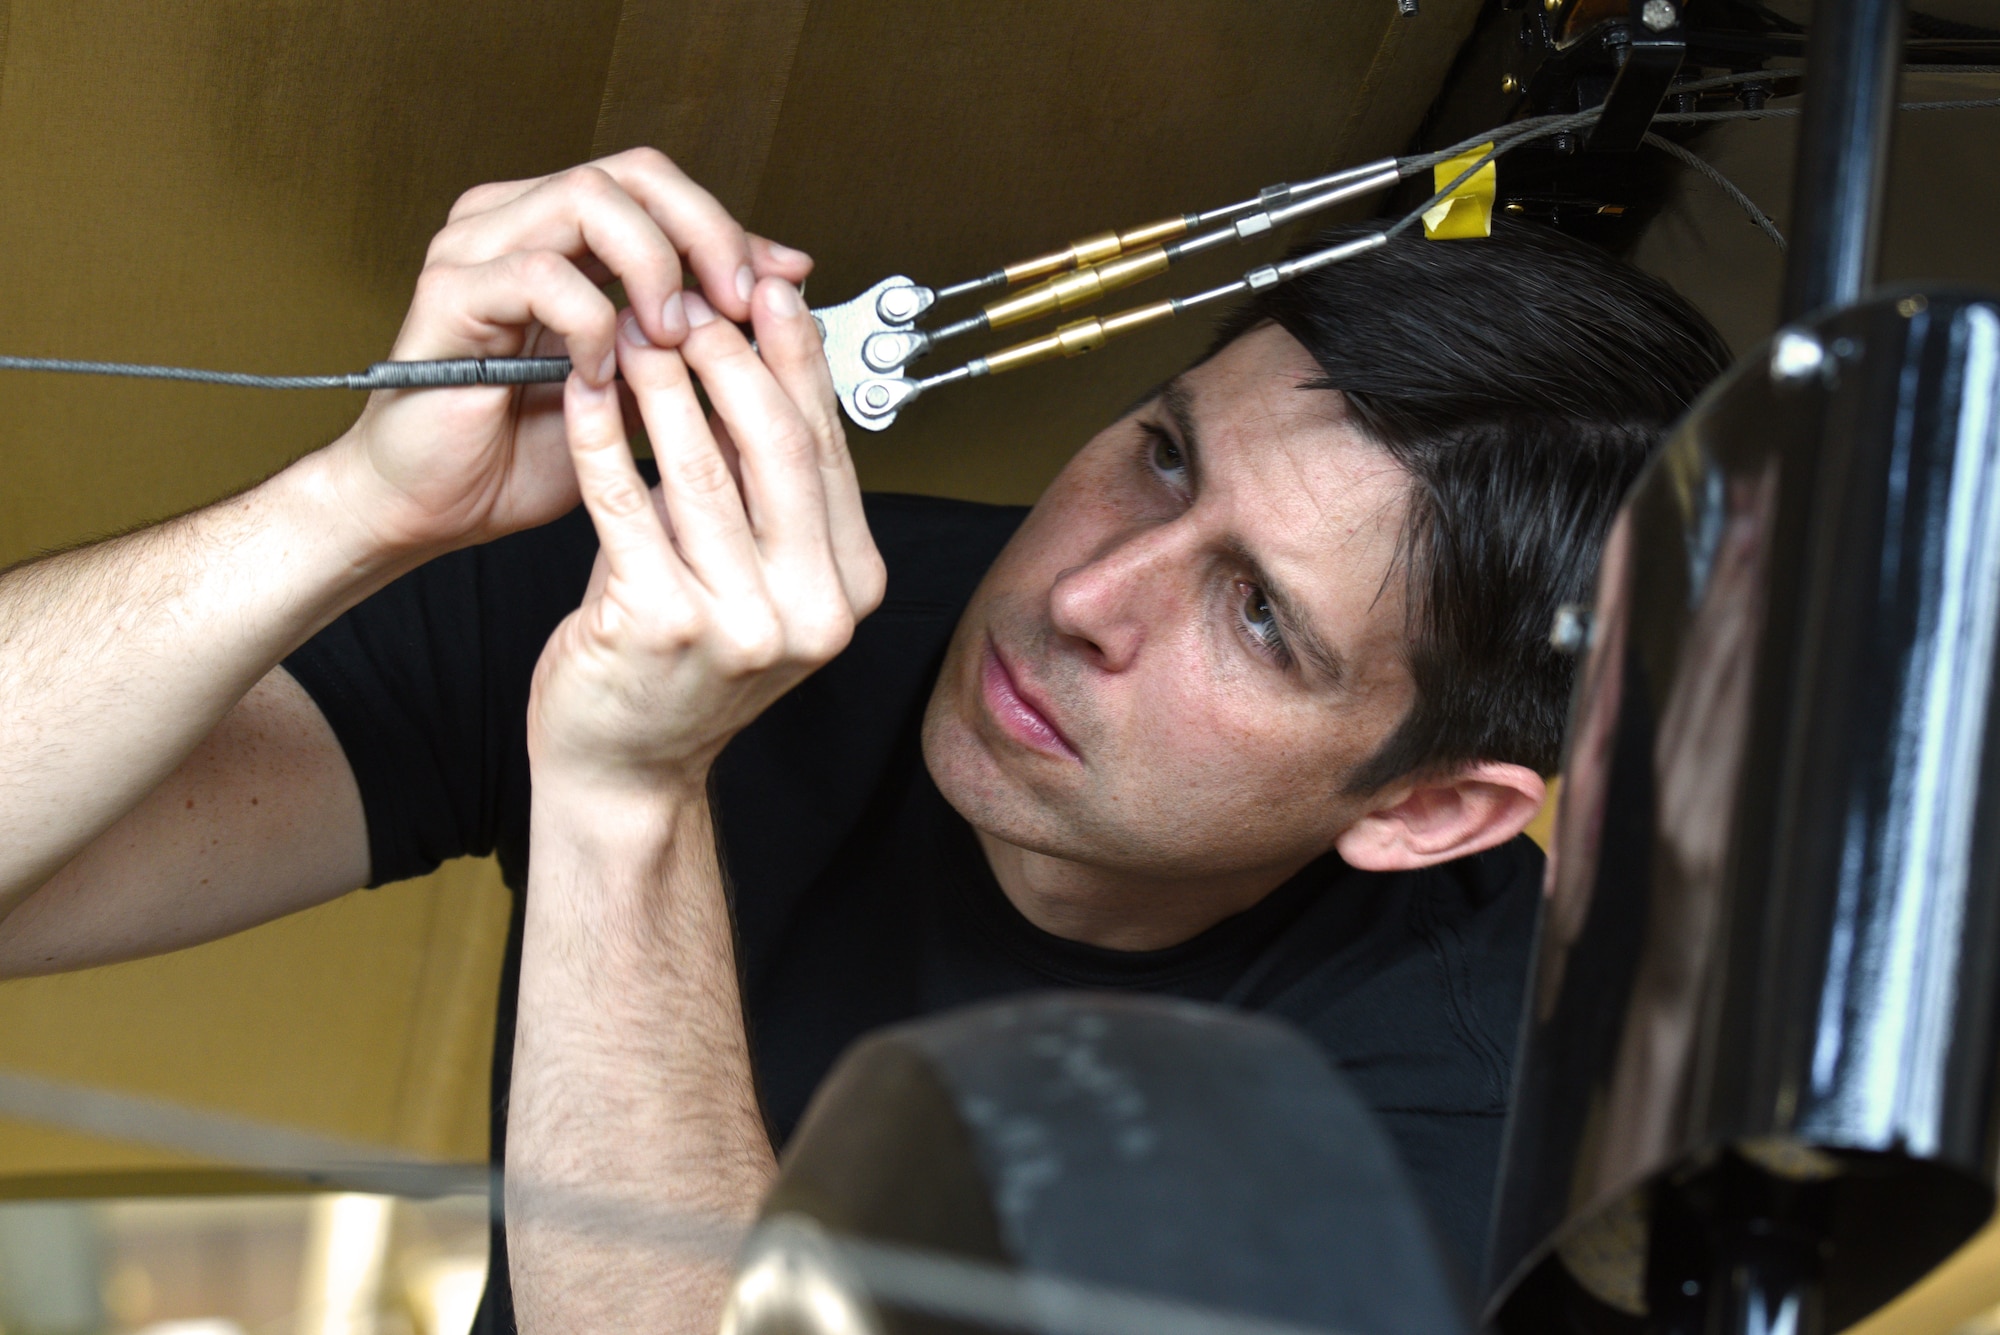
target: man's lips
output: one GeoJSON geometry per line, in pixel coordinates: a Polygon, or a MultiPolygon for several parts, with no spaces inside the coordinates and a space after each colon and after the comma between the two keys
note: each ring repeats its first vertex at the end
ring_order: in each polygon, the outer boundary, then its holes
{"type": "Polygon", "coordinates": [[[981,695],[988,711],[1007,733],[1029,747],[1070,760],[1080,760],[1079,755],[1034,699],[1023,691],[990,640],[985,648],[981,669],[981,695]]]}

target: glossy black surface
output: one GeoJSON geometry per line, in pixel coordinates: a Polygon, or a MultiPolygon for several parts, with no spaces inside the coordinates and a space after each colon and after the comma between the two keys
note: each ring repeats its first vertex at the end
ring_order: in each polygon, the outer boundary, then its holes
{"type": "Polygon", "coordinates": [[[1806,1237],[1808,1245],[1765,1262],[1764,1285],[1800,1257],[1821,1268],[1827,1328],[1859,1318],[1929,1269],[1989,1216],[1993,1202],[2000,1011],[2000,714],[1992,701],[2000,611],[2000,316],[1992,299],[1930,292],[1853,307],[1806,330],[1826,355],[1820,369],[1779,376],[1768,353],[1749,358],[1699,404],[1627,500],[1606,547],[1589,656],[1580,675],[1562,805],[1498,1209],[1488,1288],[1507,1330],[1722,1330],[1724,1270],[1743,1263],[1738,1226],[1806,1237]]]}

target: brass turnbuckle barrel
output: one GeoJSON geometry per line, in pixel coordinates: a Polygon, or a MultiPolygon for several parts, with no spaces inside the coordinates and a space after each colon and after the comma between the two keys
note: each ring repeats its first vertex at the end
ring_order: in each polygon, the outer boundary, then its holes
{"type": "Polygon", "coordinates": [[[1053,332],[989,354],[973,363],[973,375],[992,374],[1060,357],[1075,357],[1101,348],[1107,341],[1139,327],[1172,317],[1178,308],[1174,300],[1167,300],[1102,317],[1089,317],[1062,325],[1053,332]]]}
{"type": "Polygon", "coordinates": [[[1157,243],[1107,261],[1085,266],[996,301],[983,308],[988,328],[998,328],[1087,304],[1108,292],[1127,286],[1165,270],[1170,262],[1164,248],[1157,243]]]}

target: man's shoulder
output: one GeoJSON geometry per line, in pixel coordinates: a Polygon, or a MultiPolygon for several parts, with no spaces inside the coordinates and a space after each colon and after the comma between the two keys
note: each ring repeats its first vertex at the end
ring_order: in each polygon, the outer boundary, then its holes
{"type": "MultiPolygon", "coordinates": [[[[1367,1088],[1377,1106],[1455,1115],[1503,1113],[1508,1092],[1518,1015],[1529,968],[1544,858],[1530,840],[1519,838],[1492,850],[1419,871],[1360,876],[1333,888],[1334,895],[1360,894],[1377,900],[1377,913],[1360,952],[1328,951],[1323,968],[1303,970],[1273,1007],[1315,1032],[1334,1059],[1367,1088]]],[[[1314,915],[1308,915],[1303,935],[1314,936],[1314,915]]],[[[1337,917],[1327,912],[1328,943],[1337,917]]]]}

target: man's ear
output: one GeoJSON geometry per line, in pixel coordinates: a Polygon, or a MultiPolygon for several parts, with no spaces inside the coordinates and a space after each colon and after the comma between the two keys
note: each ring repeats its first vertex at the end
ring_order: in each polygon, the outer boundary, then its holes
{"type": "Polygon", "coordinates": [[[1535,771],[1519,765],[1494,762],[1475,762],[1438,776],[1408,784],[1394,784],[1383,793],[1384,805],[1373,807],[1335,840],[1335,848],[1349,865],[1369,872],[1415,869],[1457,859],[1506,842],[1529,825],[1546,798],[1546,783],[1535,771]]]}

